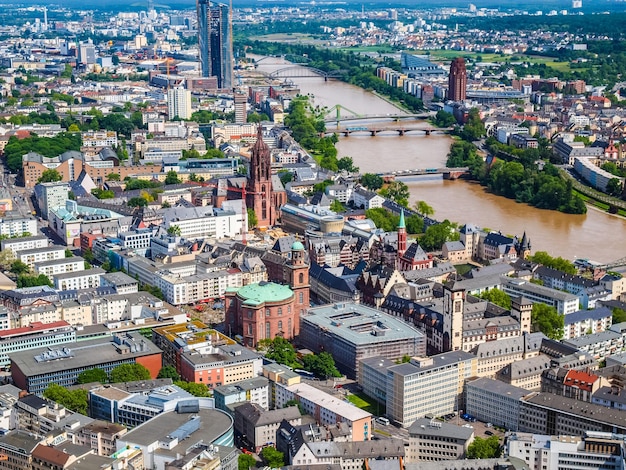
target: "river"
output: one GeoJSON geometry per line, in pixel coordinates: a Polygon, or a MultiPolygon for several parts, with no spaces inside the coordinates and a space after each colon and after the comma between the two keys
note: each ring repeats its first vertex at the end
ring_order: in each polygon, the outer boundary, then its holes
{"type": "MultiPolygon", "coordinates": [[[[447,219],[461,224],[468,223],[501,231],[506,234],[521,235],[525,231],[532,241],[532,251],[546,251],[555,256],[561,256],[568,259],[583,258],[606,263],[626,256],[626,220],[592,209],[586,215],[572,215],[538,209],[489,193],[478,184],[465,181],[428,180],[408,183],[411,193],[410,202],[424,200],[435,209],[435,218],[440,220],[447,219]]],[[[337,146],[339,157],[350,156],[363,172],[383,172],[419,168],[443,167],[452,140],[444,135],[433,134],[429,136],[412,134],[402,136],[390,135],[381,135],[374,137],[363,135],[340,136],[337,146]]],[[[358,114],[399,114],[398,108],[379,97],[346,83],[331,80],[326,82],[321,78],[298,78],[292,80],[299,86],[302,94],[312,94],[315,104],[331,108],[338,104],[358,114]]],[[[285,67],[286,63],[277,58],[271,58],[260,63],[258,69],[269,72],[285,67]]],[[[332,129],[335,124],[330,124],[327,128],[332,129]]],[[[430,127],[426,122],[423,127],[430,127]]]]}

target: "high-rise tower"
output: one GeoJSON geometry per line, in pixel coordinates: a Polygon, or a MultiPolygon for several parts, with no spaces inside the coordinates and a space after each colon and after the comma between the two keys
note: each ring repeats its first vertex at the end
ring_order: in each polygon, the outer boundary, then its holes
{"type": "Polygon", "coordinates": [[[234,65],[230,9],[226,4],[212,4],[207,0],[197,0],[198,34],[198,42],[200,54],[201,77],[217,76],[218,88],[225,89],[233,89],[233,69],[234,65]]]}
{"type": "Polygon", "coordinates": [[[449,75],[449,82],[448,99],[454,101],[463,101],[466,99],[467,73],[465,61],[462,57],[457,57],[452,62],[449,75]]]}
{"type": "Polygon", "coordinates": [[[179,86],[167,90],[167,97],[168,113],[169,119],[173,119],[176,117],[183,119],[189,119],[192,113],[191,98],[191,92],[183,87],[179,86]]]}

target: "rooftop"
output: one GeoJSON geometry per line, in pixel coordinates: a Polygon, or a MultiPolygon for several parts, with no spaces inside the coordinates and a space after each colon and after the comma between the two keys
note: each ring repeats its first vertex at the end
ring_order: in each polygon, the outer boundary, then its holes
{"type": "Polygon", "coordinates": [[[414,421],[408,429],[411,436],[417,435],[421,435],[443,437],[460,440],[469,440],[473,434],[473,429],[439,421],[433,421],[427,418],[421,418],[414,421]]]}
{"type": "Polygon", "coordinates": [[[525,389],[511,385],[502,381],[488,378],[480,378],[466,382],[466,389],[475,388],[495,394],[500,395],[506,395],[511,398],[519,400],[521,398],[528,395],[530,392],[525,389]]]}
{"type": "Polygon", "coordinates": [[[396,341],[411,338],[423,338],[424,334],[400,319],[366,306],[349,302],[322,306],[309,309],[307,313],[301,317],[301,322],[313,324],[319,328],[340,337],[345,341],[358,345],[396,341]]]}
{"type": "Polygon", "coordinates": [[[455,364],[475,359],[475,355],[462,351],[452,351],[425,358],[412,358],[410,362],[391,366],[388,370],[398,375],[405,376],[430,373],[439,369],[446,369],[455,364]]]}
{"type": "Polygon", "coordinates": [[[285,301],[293,297],[293,292],[289,286],[263,281],[263,282],[247,285],[236,290],[238,296],[244,300],[243,304],[246,305],[257,306],[266,303],[285,301]]]}
{"type": "Polygon", "coordinates": [[[330,411],[351,421],[355,421],[372,417],[371,414],[353,405],[328,394],[312,386],[305,383],[301,383],[286,387],[289,391],[304,399],[317,404],[321,407],[325,408],[330,411]]]}

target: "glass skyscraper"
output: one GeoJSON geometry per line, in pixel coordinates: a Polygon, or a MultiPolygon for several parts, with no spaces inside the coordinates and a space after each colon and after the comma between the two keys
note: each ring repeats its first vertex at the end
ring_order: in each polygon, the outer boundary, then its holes
{"type": "Polygon", "coordinates": [[[197,0],[198,32],[198,42],[200,54],[201,72],[202,77],[216,76],[219,89],[233,89],[233,68],[234,64],[231,28],[230,10],[228,6],[223,4],[212,4],[207,0],[197,0]]]}

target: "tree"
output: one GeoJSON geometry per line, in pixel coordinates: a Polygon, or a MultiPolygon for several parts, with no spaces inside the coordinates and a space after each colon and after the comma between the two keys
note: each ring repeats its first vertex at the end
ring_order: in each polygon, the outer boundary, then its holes
{"type": "Polygon", "coordinates": [[[410,194],[408,187],[406,184],[400,181],[392,181],[388,186],[380,190],[379,194],[393,201],[402,206],[407,207],[410,194]]]}
{"type": "Polygon", "coordinates": [[[258,224],[258,219],[254,209],[250,208],[247,209],[248,228],[251,229],[257,226],[258,224]]]}
{"type": "Polygon", "coordinates": [[[433,124],[439,127],[448,127],[452,126],[457,123],[454,115],[448,112],[441,110],[439,110],[436,114],[433,120],[433,124]]]}
{"type": "Polygon", "coordinates": [[[111,190],[105,190],[98,188],[94,188],[91,190],[91,194],[95,196],[96,198],[101,200],[106,199],[111,199],[115,198],[115,193],[111,190]]]}
{"type": "Polygon", "coordinates": [[[43,392],[43,397],[49,400],[51,400],[59,404],[72,411],[85,415],[87,414],[88,406],[88,394],[87,390],[81,389],[71,390],[71,391],[60,385],[52,382],[43,392]]]}
{"type": "Polygon", "coordinates": [[[460,234],[455,229],[455,225],[446,219],[442,223],[429,226],[426,230],[423,237],[419,241],[420,245],[427,251],[440,250],[445,242],[450,241],[456,241],[460,239],[460,234]]]}
{"type": "Polygon", "coordinates": [[[617,197],[621,196],[622,192],[622,185],[621,181],[617,178],[613,178],[609,180],[607,184],[606,189],[607,194],[611,195],[612,196],[617,197]]]}
{"type": "Polygon", "coordinates": [[[249,469],[256,466],[256,461],[254,457],[252,455],[244,453],[241,453],[238,457],[238,470],[251,470],[249,469]]]}
{"type": "Polygon", "coordinates": [[[157,376],[157,378],[170,378],[174,381],[178,381],[180,380],[180,376],[177,372],[175,367],[170,365],[167,365],[162,368],[157,376]]]}
{"type": "Polygon", "coordinates": [[[106,180],[109,181],[120,181],[121,178],[119,173],[111,173],[107,175],[106,180]]]}
{"type": "Polygon", "coordinates": [[[511,308],[511,299],[508,294],[501,290],[496,288],[493,288],[488,291],[484,292],[479,296],[480,298],[488,301],[508,310],[511,308]]]}
{"type": "Polygon", "coordinates": [[[135,363],[133,364],[123,364],[114,368],[111,372],[110,377],[112,383],[130,382],[132,381],[147,380],[151,378],[150,371],[141,364],[135,363]]]}
{"type": "Polygon", "coordinates": [[[266,339],[259,341],[261,348],[266,347],[266,352],[265,357],[270,360],[289,366],[295,367],[299,366],[295,349],[285,338],[278,336],[273,339],[266,339]]]}
{"type": "Polygon", "coordinates": [[[72,251],[68,249],[66,249],[65,252],[65,258],[72,258],[74,255],[72,251]]]}
{"type": "Polygon", "coordinates": [[[539,251],[530,257],[530,260],[534,262],[545,266],[551,268],[565,272],[567,274],[573,275],[577,273],[577,270],[575,266],[572,262],[561,257],[554,258],[544,251],[539,251]]]}
{"type": "Polygon", "coordinates": [[[181,236],[181,229],[179,225],[172,225],[167,229],[167,233],[171,236],[181,236]]]}
{"type": "Polygon", "coordinates": [[[205,384],[190,382],[179,380],[174,382],[174,384],[196,397],[210,397],[211,394],[208,388],[205,384]]]}
{"type": "Polygon", "coordinates": [[[426,217],[430,217],[434,215],[434,209],[428,204],[424,201],[418,201],[415,205],[414,207],[417,212],[421,215],[426,217]]]}
{"type": "Polygon", "coordinates": [[[108,383],[108,378],[107,373],[103,369],[97,368],[93,368],[84,371],[80,373],[77,379],[77,383],[80,384],[93,383],[97,382],[102,383],[108,383]]]}
{"type": "Polygon", "coordinates": [[[344,206],[339,200],[335,199],[334,199],[331,204],[330,206],[330,210],[334,212],[340,213],[345,211],[345,207],[344,206]]]}
{"type": "Polygon", "coordinates": [[[617,307],[612,310],[613,315],[612,322],[614,324],[625,322],[626,322],[626,311],[617,307]]]}
{"type": "Polygon", "coordinates": [[[334,358],[327,352],[322,352],[317,355],[311,354],[304,356],[302,360],[305,369],[313,373],[318,377],[323,379],[327,379],[330,377],[340,377],[341,373],[336,369],[334,358]]]}
{"type": "Polygon", "coordinates": [[[283,408],[287,408],[293,406],[297,406],[301,415],[305,415],[306,413],[304,409],[304,408],[300,402],[294,399],[293,399],[286,401],[283,408]]]}
{"type": "Polygon", "coordinates": [[[531,322],[535,331],[540,331],[548,337],[552,339],[559,340],[562,338],[564,330],[564,315],[558,313],[556,308],[540,303],[534,303],[533,306],[531,316],[531,322]]]}
{"type": "Polygon", "coordinates": [[[468,446],[467,455],[468,459],[486,459],[499,457],[501,452],[499,439],[496,435],[486,438],[476,437],[472,443],[468,446]]]}
{"type": "Polygon", "coordinates": [[[41,286],[46,286],[53,287],[53,283],[51,281],[47,276],[43,274],[29,276],[31,275],[23,274],[18,276],[17,281],[17,287],[19,288],[41,286]]]}
{"type": "Polygon", "coordinates": [[[95,257],[94,256],[92,251],[90,248],[86,248],[83,252],[82,254],[85,261],[91,263],[93,262],[95,257]]]}
{"type": "Polygon", "coordinates": [[[365,173],[361,178],[361,184],[365,187],[372,191],[376,191],[382,188],[384,182],[382,177],[378,175],[371,173],[365,173]]]}
{"type": "Polygon", "coordinates": [[[62,180],[62,177],[60,173],[55,169],[48,169],[44,171],[43,172],[41,176],[38,180],[37,182],[40,183],[57,182],[62,180]]]}
{"type": "Polygon", "coordinates": [[[359,169],[358,167],[354,166],[354,163],[352,158],[347,156],[343,157],[337,161],[337,165],[339,170],[344,170],[351,173],[358,173],[359,169]]]}
{"type": "Polygon", "coordinates": [[[175,184],[179,184],[183,181],[178,178],[178,175],[176,171],[172,170],[169,170],[166,176],[165,183],[167,185],[175,184]]]}
{"type": "Polygon", "coordinates": [[[279,468],[285,466],[284,459],[284,454],[275,448],[271,446],[267,446],[262,449],[261,455],[266,464],[271,468],[279,468]]]}
{"type": "Polygon", "coordinates": [[[148,201],[145,198],[141,197],[134,197],[130,199],[129,199],[127,203],[128,207],[144,207],[148,205],[148,201]]]}
{"type": "MultiPolygon", "coordinates": [[[[19,260],[16,260],[11,263],[10,273],[11,272],[19,276],[19,275],[26,274],[30,272],[30,267],[26,264],[19,260]]],[[[5,250],[8,251],[10,250],[5,250]]]]}

